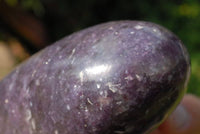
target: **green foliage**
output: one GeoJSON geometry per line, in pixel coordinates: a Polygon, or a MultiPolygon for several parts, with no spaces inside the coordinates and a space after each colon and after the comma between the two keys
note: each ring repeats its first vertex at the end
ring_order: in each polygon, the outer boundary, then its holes
{"type": "Polygon", "coordinates": [[[19,5],[24,9],[28,10],[32,10],[35,14],[35,15],[40,16],[44,14],[44,8],[41,2],[41,0],[4,0],[8,5],[13,7],[19,5]]]}
{"type": "Polygon", "coordinates": [[[19,0],[5,0],[5,1],[8,5],[13,6],[17,5],[18,1],[19,0]]]}
{"type": "Polygon", "coordinates": [[[38,16],[40,16],[44,14],[44,8],[40,0],[22,0],[21,3],[21,5],[23,8],[28,10],[29,9],[33,10],[34,13],[38,16]]]}
{"type": "Polygon", "coordinates": [[[200,53],[196,53],[192,55],[191,56],[191,66],[192,64],[191,69],[191,77],[189,85],[189,92],[192,93],[196,94],[196,95],[200,96],[200,85],[199,87],[200,83],[200,53]]]}

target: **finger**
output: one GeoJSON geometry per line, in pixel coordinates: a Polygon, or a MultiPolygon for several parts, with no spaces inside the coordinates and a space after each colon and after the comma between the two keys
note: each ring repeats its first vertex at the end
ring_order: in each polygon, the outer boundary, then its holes
{"type": "Polygon", "coordinates": [[[156,130],[151,134],[200,134],[200,99],[193,95],[185,95],[181,103],[167,120],[156,130]]]}

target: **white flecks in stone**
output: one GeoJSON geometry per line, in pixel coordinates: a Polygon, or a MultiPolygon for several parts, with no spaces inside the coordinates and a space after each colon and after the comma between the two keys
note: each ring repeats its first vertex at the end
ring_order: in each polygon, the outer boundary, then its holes
{"type": "Polygon", "coordinates": [[[31,121],[31,125],[33,130],[37,129],[36,128],[35,120],[32,118],[31,121]]]}
{"type": "Polygon", "coordinates": [[[40,85],[40,81],[37,79],[36,78],[35,85],[38,86],[40,85]]]}
{"type": "Polygon", "coordinates": [[[96,85],[98,89],[102,86],[99,84],[96,85]]]}
{"type": "Polygon", "coordinates": [[[82,113],[78,112],[79,115],[82,113]]]}
{"type": "Polygon", "coordinates": [[[98,92],[101,94],[99,95],[103,95],[104,92],[102,91],[98,92]]]}
{"type": "Polygon", "coordinates": [[[129,81],[133,80],[133,77],[130,75],[128,75],[128,76],[123,79],[125,79],[129,81]]]}
{"type": "Polygon", "coordinates": [[[84,127],[87,127],[87,124],[84,124],[84,127]]]}
{"type": "Polygon", "coordinates": [[[69,105],[66,106],[67,110],[70,110],[71,109],[69,105]]]}
{"type": "Polygon", "coordinates": [[[55,78],[55,76],[49,76],[48,79],[51,80],[55,78]]]}
{"type": "Polygon", "coordinates": [[[110,28],[109,26],[109,30],[113,30],[113,29],[112,25],[110,28]]]}
{"type": "Polygon", "coordinates": [[[83,103],[82,103],[79,105],[80,109],[84,109],[85,108],[83,103]]]}
{"type": "Polygon", "coordinates": [[[102,104],[99,108],[102,112],[102,104]]]}
{"type": "Polygon", "coordinates": [[[10,102],[8,101],[10,100],[6,99],[4,101],[6,104],[10,102]]]}
{"type": "Polygon", "coordinates": [[[52,96],[51,94],[50,99],[53,100],[53,95],[52,96]]]}
{"type": "Polygon", "coordinates": [[[60,55],[59,58],[60,59],[64,56],[60,55]]]}
{"type": "Polygon", "coordinates": [[[165,38],[164,37],[163,35],[162,37],[161,31],[159,29],[155,28],[153,28],[153,31],[155,35],[161,39],[165,38]]]}
{"type": "Polygon", "coordinates": [[[102,77],[101,79],[100,77],[99,81],[103,81],[102,77]]]}
{"type": "Polygon", "coordinates": [[[54,124],[57,122],[54,116],[50,116],[54,124]]]}
{"type": "Polygon", "coordinates": [[[100,98],[99,96],[98,101],[100,105],[100,110],[101,110],[103,106],[107,106],[111,103],[112,99],[108,97],[107,98],[101,97],[100,98]]]}
{"type": "Polygon", "coordinates": [[[156,32],[157,32],[157,29],[153,28],[153,31],[156,32]]]}
{"type": "Polygon", "coordinates": [[[52,116],[50,115],[54,112],[50,111],[49,110],[48,115],[52,116]]]}
{"type": "Polygon", "coordinates": [[[70,60],[74,54],[76,50],[75,47],[72,51],[72,52],[69,57],[70,60]]]}
{"type": "Polygon", "coordinates": [[[84,111],[87,112],[88,112],[88,108],[86,106],[84,111]]]}
{"type": "Polygon", "coordinates": [[[134,34],[136,32],[132,31],[131,30],[130,34],[134,34]]]}
{"type": "Polygon", "coordinates": [[[103,65],[98,65],[91,67],[85,69],[85,71],[89,76],[92,75],[101,75],[101,74],[109,72],[111,68],[111,66],[106,64],[101,64],[103,65]]]}
{"type": "Polygon", "coordinates": [[[128,74],[129,73],[128,70],[125,70],[125,74],[128,74]]]}
{"type": "Polygon", "coordinates": [[[135,29],[140,30],[138,29],[143,29],[143,26],[139,25],[137,25],[136,24],[135,29]]]}
{"type": "Polygon", "coordinates": [[[83,40],[82,43],[85,44],[86,42],[86,40],[83,40]]]}
{"type": "Polygon", "coordinates": [[[116,32],[113,34],[117,35],[120,33],[116,32]]]}
{"type": "Polygon", "coordinates": [[[115,103],[118,105],[122,104],[122,101],[119,101],[115,103]]]}
{"type": "Polygon", "coordinates": [[[83,93],[81,96],[80,94],[80,99],[83,99],[84,97],[83,93]]]}
{"type": "Polygon", "coordinates": [[[10,111],[14,114],[15,112],[15,110],[10,111]]]}
{"type": "MultiPolygon", "coordinates": [[[[26,90],[25,88],[26,88],[24,85],[22,89],[25,89],[24,93],[24,97],[27,98],[31,97],[30,96],[30,92],[29,94],[30,88],[29,86],[26,90]]],[[[27,84],[22,84],[25,85],[27,84]]]]}
{"type": "Polygon", "coordinates": [[[73,64],[75,60],[74,56],[71,61],[71,64],[73,64]]]}
{"type": "Polygon", "coordinates": [[[15,82],[11,83],[10,84],[8,88],[8,89],[10,92],[13,88],[14,84],[13,83],[15,82]]]}
{"type": "Polygon", "coordinates": [[[89,98],[87,98],[88,103],[91,105],[93,105],[93,104],[89,98]]]}
{"type": "Polygon", "coordinates": [[[31,108],[33,105],[33,103],[31,102],[29,104],[31,108]]]}
{"type": "Polygon", "coordinates": [[[74,88],[77,88],[77,85],[74,85],[74,88]]]}
{"type": "Polygon", "coordinates": [[[141,81],[142,80],[142,76],[141,76],[137,74],[135,75],[138,81],[141,81]]]}
{"type": "Polygon", "coordinates": [[[82,85],[83,81],[84,74],[82,70],[79,74],[80,80],[82,85]]]}
{"type": "Polygon", "coordinates": [[[15,71],[17,74],[18,74],[20,70],[18,66],[15,71]]]}
{"type": "Polygon", "coordinates": [[[154,48],[156,46],[152,46],[153,44],[153,42],[148,42],[147,45],[150,46],[152,47],[150,48],[154,48]]]}
{"type": "Polygon", "coordinates": [[[61,73],[62,74],[64,75],[65,74],[65,70],[62,70],[61,73]]]}
{"type": "Polygon", "coordinates": [[[52,59],[48,59],[45,63],[44,61],[44,64],[48,65],[51,60],[52,59]]]}
{"type": "Polygon", "coordinates": [[[48,59],[47,62],[50,62],[51,60],[52,59],[48,59]]]}
{"type": "Polygon", "coordinates": [[[37,71],[35,70],[34,70],[31,76],[34,77],[37,71]]]}
{"type": "Polygon", "coordinates": [[[144,48],[146,51],[149,50],[148,44],[147,46],[144,47],[146,48],[144,48]]]}
{"type": "Polygon", "coordinates": [[[137,53],[138,49],[139,51],[140,49],[139,45],[138,45],[134,47],[134,49],[137,53]]]}
{"type": "Polygon", "coordinates": [[[58,79],[62,79],[62,76],[60,75],[59,74],[58,79]]]}
{"type": "Polygon", "coordinates": [[[92,36],[93,38],[97,36],[96,35],[95,33],[92,33],[92,36]]]}
{"type": "Polygon", "coordinates": [[[121,84],[113,84],[110,82],[109,81],[106,85],[109,87],[109,91],[110,90],[114,93],[117,91],[120,85],[121,84]]]}
{"type": "Polygon", "coordinates": [[[29,121],[32,117],[32,113],[31,113],[30,109],[27,109],[25,115],[26,113],[26,121],[29,122],[29,121]]]}
{"type": "Polygon", "coordinates": [[[62,48],[58,46],[57,46],[56,49],[56,51],[58,51],[62,48]]]}
{"type": "Polygon", "coordinates": [[[43,78],[46,78],[47,76],[47,74],[45,74],[44,73],[43,78]]]}
{"type": "Polygon", "coordinates": [[[94,126],[92,129],[93,132],[96,132],[97,130],[96,126],[95,128],[94,126]]]}
{"type": "Polygon", "coordinates": [[[108,96],[108,92],[106,91],[104,91],[104,97],[106,98],[108,96]]]}
{"type": "Polygon", "coordinates": [[[56,131],[55,129],[54,134],[59,134],[57,129],[56,131]]]}

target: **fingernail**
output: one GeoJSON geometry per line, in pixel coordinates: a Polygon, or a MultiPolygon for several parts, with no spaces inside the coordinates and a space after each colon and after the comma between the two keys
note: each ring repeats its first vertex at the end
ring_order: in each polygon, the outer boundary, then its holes
{"type": "Polygon", "coordinates": [[[190,116],[188,112],[184,107],[184,106],[180,104],[172,114],[170,118],[170,122],[171,120],[174,128],[175,127],[177,129],[183,129],[188,126],[188,125],[190,121],[190,116]]]}

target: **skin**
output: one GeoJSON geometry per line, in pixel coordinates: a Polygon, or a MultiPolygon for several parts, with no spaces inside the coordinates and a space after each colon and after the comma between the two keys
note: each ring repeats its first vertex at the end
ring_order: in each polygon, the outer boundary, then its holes
{"type": "Polygon", "coordinates": [[[172,117],[174,113],[173,112],[172,116],[167,119],[164,123],[160,125],[158,129],[157,129],[153,132],[150,134],[199,134],[200,132],[200,99],[194,95],[188,94],[189,95],[185,95],[180,105],[184,107],[184,108],[187,112],[189,118],[185,119],[183,124],[176,127],[174,126],[177,126],[175,121],[176,119],[176,117],[172,118],[172,117]]]}

